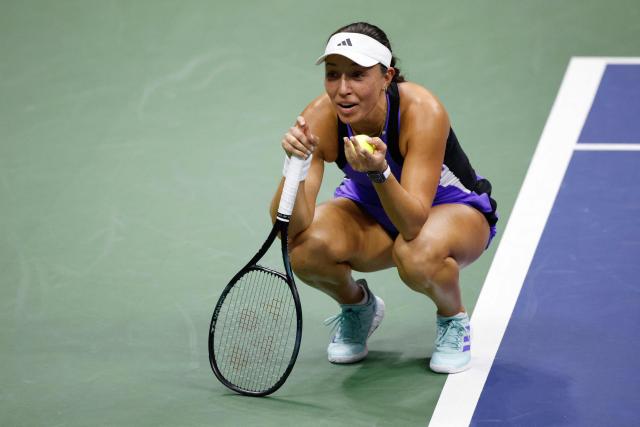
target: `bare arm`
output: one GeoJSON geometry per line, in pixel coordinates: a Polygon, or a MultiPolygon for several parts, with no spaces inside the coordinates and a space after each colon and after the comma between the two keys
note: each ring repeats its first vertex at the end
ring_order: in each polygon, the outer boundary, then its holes
{"type": "MultiPolygon", "coordinates": [[[[335,113],[329,108],[325,97],[320,97],[311,103],[284,136],[282,142],[282,149],[289,155],[305,156],[309,152],[313,153],[310,167],[306,179],[300,183],[289,227],[289,235],[294,236],[309,227],[314,217],[316,202],[323,176],[326,146],[334,142],[336,137],[331,134],[335,132],[335,113]]],[[[280,183],[271,203],[270,213],[274,222],[284,182],[282,178],[280,183]]]]}
{"type": "MultiPolygon", "coordinates": [[[[289,233],[293,237],[310,226],[315,212],[315,204],[322,179],[324,168],[324,161],[318,156],[314,155],[312,159],[308,174],[305,180],[300,182],[292,215],[290,220],[289,233]]],[[[273,221],[275,221],[278,207],[284,184],[284,178],[282,178],[275,194],[271,202],[270,213],[273,221]]]]}

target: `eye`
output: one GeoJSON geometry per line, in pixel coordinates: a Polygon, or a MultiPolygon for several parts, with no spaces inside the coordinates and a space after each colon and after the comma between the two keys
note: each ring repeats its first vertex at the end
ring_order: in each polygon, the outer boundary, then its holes
{"type": "Polygon", "coordinates": [[[334,80],[338,78],[339,76],[339,74],[335,71],[328,70],[327,72],[326,70],[325,76],[327,80],[334,80]]]}
{"type": "Polygon", "coordinates": [[[360,70],[356,70],[351,73],[351,77],[354,79],[360,80],[360,79],[364,78],[366,74],[365,72],[360,70]]]}

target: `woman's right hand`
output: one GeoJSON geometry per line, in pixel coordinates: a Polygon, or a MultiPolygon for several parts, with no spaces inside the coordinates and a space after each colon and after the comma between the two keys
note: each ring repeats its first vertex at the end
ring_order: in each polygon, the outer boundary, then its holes
{"type": "Polygon", "coordinates": [[[313,153],[318,145],[319,139],[316,135],[312,134],[306,121],[303,116],[298,116],[295,123],[283,137],[281,145],[288,157],[289,156],[293,155],[306,160],[313,153]]]}

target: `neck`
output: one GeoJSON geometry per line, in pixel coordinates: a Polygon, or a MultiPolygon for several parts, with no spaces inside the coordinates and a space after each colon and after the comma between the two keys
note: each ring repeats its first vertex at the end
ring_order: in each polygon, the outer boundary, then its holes
{"type": "Polygon", "coordinates": [[[387,102],[386,93],[383,92],[379,100],[373,110],[360,122],[351,124],[352,131],[356,134],[364,134],[372,137],[376,137],[381,135],[384,129],[386,123],[387,109],[387,102]]]}

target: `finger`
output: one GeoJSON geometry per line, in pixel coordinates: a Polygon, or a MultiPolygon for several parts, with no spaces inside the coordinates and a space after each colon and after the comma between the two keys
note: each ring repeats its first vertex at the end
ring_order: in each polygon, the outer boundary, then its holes
{"type": "Polygon", "coordinates": [[[357,153],[356,148],[353,143],[349,138],[345,137],[344,136],[345,150],[345,154],[346,156],[351,162],[357,159],[357,153]]]}
{"type": "Polygon", "coordinates": [[[356,151],[356,152],[362,156],[364,156],[368,153],[357,140],[355,137],[351,137],[350,140],[356,151]]]}
{"type": "Polygon", "coordinates": [[[304,129],[306,126],[306,121],[303,116],[298,116],[296,120],[296,126],[297,126],[302,129],[304,129]]]}
{"type": "Polygon", "coordinates": [[[295,137],[305,148],[308,153],[309,154],[313,153],[317,144],[312,141],[312,135],[308,135],[302,132],[302,130],[296,127],[291,127],[289,133],[295,137]]]}
{"type": "Polygon", "coordinates": [[[289,133],[287,136],[287,141],[292,148],[296,150],[296,155],[300,157],[305,158],[311,154],[311,151],[297,138],[289,133]]]}
{"type": "Polygon", "coordinates": [[[297,120],[296,121],[296,127],[300,129],[304,134],[306,138],[310,141],[311,140],[313,136],[311,132],[311,130],[306,120],[303,116],[298,116],[297,120]]]}
{"type": "Polygon", "coordinates": [[[283,146],[286,152],[292,155],[296,155],[296,156],[301,158],[306,159],[310,153],[309,151],[299,140],[289,133],[286,133],[283,139],[283,146]]]}
{"type": "Polygon", "coordinates": [[[386,148],[386,146],[383,141],[379,138],[378,137],[374,137],[369,140],[369,143],[374,146],[375,149],[378,150],[382,149],[383,147],[386,148]]]}
{"type": "Polygon", "coordinates": [[[353,146],[349,138],[345,137],[343,137],[343,138],[345,153],[346,155],[347,153],[352,154],[349,152],[353,151],[353,146]]]}
{"type": "Polygon", "coordinates": [[[313,143],[314,147],[314,148],[318,146],[320,140],[318,136],[311,134],[311,142],[313,143]]]}
{"type": "Polygon", "coordinates": [[[296,127],[292,127],[291,129],[290,127],[289,134],[290,134],[295,138],[304,146],[307,148],[311,145],[308,140],[308,139],[302,130],[296,127]]]}

